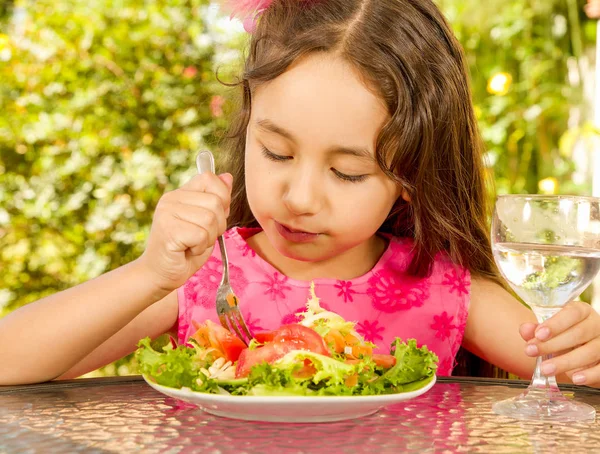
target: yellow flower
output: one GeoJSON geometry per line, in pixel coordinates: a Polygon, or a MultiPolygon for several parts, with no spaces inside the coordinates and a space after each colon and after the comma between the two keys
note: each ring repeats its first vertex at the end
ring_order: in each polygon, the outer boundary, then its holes
{"type": "Polygon", "coordinates": [[[4,34],[0,33],[0,51],[4,50],[5,48],[9,46],[10,40],[8,36],[4,34]]]}
{"type": "Polygon", "coordinates": [[[492,94],[501,96],[507,94],[509,90],[512,83],[512,78],[511,74],[504,72],[500,72],[495,74],[488,80],[487,91],[492,94]]]}
{"type": "Polygon", "coordinates": [[[556,178],[552,177],[548,177],[539,181],[538,184],[539,191],[543,194],[552,195],[550,194],[555,194],[558,186],[558,182],[556,178]]]}

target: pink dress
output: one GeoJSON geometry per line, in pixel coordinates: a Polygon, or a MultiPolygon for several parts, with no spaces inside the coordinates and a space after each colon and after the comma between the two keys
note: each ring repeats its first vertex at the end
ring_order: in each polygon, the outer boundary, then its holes
{"type": "MultiPolygon", "coordinates": [[[[391,237],[388,247],[374,268],[363,276],[351,280],[315,279],[315,290],[324,308],[338,313],[347,320],[357,322],[356,329],[364,338],[380,347],[374,353],[389,353],[389,346],[397,336],[404,340],[415,338],[419,345],[427,345],[439,358],[438,375],[450,375],[464,334],[470,297],[470,275],[468,271],[455,265],[443,253],[436,257],[432,274],[429,278],[417,279],[406,274],[411,255],[412,240],[391,237]]],[[[254,332],[276,329],[283,324],[292,323],[298,320],[295,314],[304,310],[309,293],[310,282],[294,280],[283,275],[250,248],[245,239],[260,231],[256,229],[233,228],[224,235],[230,263],[230,283],[241,302],[242,313],[249,328],[254,332]]],[[[178,291],[179,314],[178,319],[178,341],[183,344],[195,331],[191,321],[203,322],[208,319],[218,323],[215,305],[216,291],[221,279],[222,267],[219,250],[217,245],[211,257],[178,291]]]]}

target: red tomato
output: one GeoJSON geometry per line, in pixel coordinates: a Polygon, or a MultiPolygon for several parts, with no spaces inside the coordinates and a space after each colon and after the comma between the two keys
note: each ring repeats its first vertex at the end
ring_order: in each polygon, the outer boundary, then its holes
{"type": "Polygon", "coordinates": [[[254,337],[256,341],[262,344],[272,341],[276,333],[276,331],[267,331],[269,332],[265,332],[255,333],[254,337]]]}
{"type": "Polygon", "coordinates": [[[228,360],[234,362],[238,359],[243,350],[246,349],[246,345],[240,339],[225,328],[209,320],[207,320],[203,325],[193,324],[197,329],[196,333],[192,336],[201,345],[208,348],[214,348],[224,357],[228,360]]]}
{"type": "Polygon", "coordinates": [[[285,343],[289,342],[296,346],[297,349],[307,350],[327,356],[331,356],[329,349],[325,341],[317,332],[312,329],[299,324],[289,324],[281,327],[277,330],[272,343],[285,343]]]}
{"type": "Polygon", "coordinates": [[[243,350],[238,360],[236,368],[236,378],[242,378],[248,376],[253,366],[267,362],[270,364],[281,358],[287,353],[295,349],[291,344],[279,344],[269,343],[265,345],[252,350],[248,349],[243,350]]]}
{"type": "MultiPolygon", "coordinates": [[[[298,324],[292,324],[283,326],[277,330],[266,334],[262,339],[269,339],[272,335],[272,340],[264,345],[252,350],[248,349],[244,350],[239,357],[236,369],[236,378],[246,377],[250,372],[253,366],[266,362],[270,364],[276,361],[289,352],[295,350],[307,350],[327,356],[331,355],[323,338],[313,330],[298,324]]],[[[257,341],[261,341],[258,337],[257,341]]]]}

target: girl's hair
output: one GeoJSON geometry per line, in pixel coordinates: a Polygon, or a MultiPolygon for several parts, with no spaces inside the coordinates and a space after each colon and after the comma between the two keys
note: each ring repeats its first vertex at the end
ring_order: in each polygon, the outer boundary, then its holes
{"type": "Polygon", "coordinates": [[[398,200],[380,231],[414,238],[415,251],[408,273],[417,276],[430,275],[435,255],[445,250],[454,262],[469,269],[473,274],[498,279],[491,251],[487,224],[488,214],[481,141],[472,107],[469,82],[462,49],[441,13],[431,0],[276,0],[262,15],[252,36],[241,82],[243,93],[240,109],[231,126],[228,166],[234,177],[230,225],[257,226],[247,202],[244,179],[244,161],[246,133],[251,111],[252,92],[255,87],[277,77],[299,58],[318,52],[338,54],[355,66],[365,79],[366,85],[385,101],[391,118],[380,132],[376,146],[376,157],[379,165],[389,177],[399,182],[410,195],[410,203],[398,200]]]}

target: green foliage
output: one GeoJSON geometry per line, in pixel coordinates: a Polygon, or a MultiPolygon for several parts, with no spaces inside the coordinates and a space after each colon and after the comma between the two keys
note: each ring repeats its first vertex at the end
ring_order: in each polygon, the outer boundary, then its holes
{"type": "Polygon", "coordinates": [[[33,0],[22,5],[29,16],[16,26],[23,32],[2,40],[11,57],[0,63],[0,221],[0,286],[3,290],[0,308],[7,311],[93,277],[132,260],[143,251],[155,204],[162,193],[178,186],[194,173],[193,151],[214,144],[225,124],[218,111],[220,85],[215,79],[215,36],[206,26],[207,0],[171,0],[147,1],[143,6],[134,0],[73,1],[33,0]]]}
{"type": "Polygon", "coordinates": [[[585,167],[589,167],[589,153],[585,148],[585,140],[596,133],[585,123],[592,118],[583,98],[584,88],[589,93],[594,89],[585,85],[586,81],[593,81],[589,58],[593,53],[595,34],[595,21],[587,20],[583,12],[584,0],[548,0],[541,2],[526,0],[494,0],[483,2],[476,0],[438,0],[437,2],[447,15],[466,52],[473,82],[474,102],[488,152],[487,159],[499,193],[537,193],[539,180],[551,178],[550,185],[565,193],[589,193],[591,189],[585,167]],[[579,169],[573,154],[578,153],[579,169]]]}

